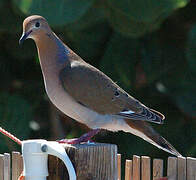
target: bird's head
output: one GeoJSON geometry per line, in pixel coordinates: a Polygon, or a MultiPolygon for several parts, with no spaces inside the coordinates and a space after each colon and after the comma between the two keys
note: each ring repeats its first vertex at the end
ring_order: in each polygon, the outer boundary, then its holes
{"type": "Polygon", "coordinates": [[[30,38],[36,41],[37,40],[38,40],[41,35],[46,34],[50,34],[51,32],[51,30],[46,20],[46,19],[41,16],[35,15],[34,15],[26,18],[23,23],[23,33],[19,41],[19,44],[22,44],[26,39],[30,38]]]}

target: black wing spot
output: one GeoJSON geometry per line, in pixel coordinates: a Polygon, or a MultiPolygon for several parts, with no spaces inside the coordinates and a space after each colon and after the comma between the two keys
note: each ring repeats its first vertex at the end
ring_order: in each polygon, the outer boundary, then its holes
{"type": "Polygon", "coordinates": [[[118,91],[115,91],[114,95],[117,97],[120,95],[118,91]]]}
{"type": "Polygon", "coordinates": [[[77,101],[79,104],[85,107],[88,107],[86,105],[79,101],[77,101]]]}

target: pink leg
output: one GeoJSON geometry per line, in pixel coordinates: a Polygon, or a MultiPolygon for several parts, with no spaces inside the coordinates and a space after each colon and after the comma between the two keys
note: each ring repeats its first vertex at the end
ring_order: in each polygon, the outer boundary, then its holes
{"type": "Polygon", "coordinates": [[[58,140],[56,141],[60,143],[73,144],[79,144],[83,142],[88,142],[86,141],[92,140],[90,139],[96,135],[96,134],[100,132],[101,129],[96,129],[92,130],[90,132],[86,133],[80,137],[79,138],[71,139],[66,139],[58,140]]]}

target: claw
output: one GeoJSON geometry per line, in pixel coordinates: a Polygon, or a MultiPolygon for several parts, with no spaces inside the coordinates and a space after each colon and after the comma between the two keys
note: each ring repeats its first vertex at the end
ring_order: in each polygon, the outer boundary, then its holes
{"type": "Polygon", "coordinates": [[[86,142],[91,141],[91,138],[95,136],[96,134],[100,132],[100,129],[95,129],[85,134],[78,138],[72,139],[67,139],[57,140],[57,142],[62,143],[70,144],[75,145],[73,144],[78,144],[86,142]]]}

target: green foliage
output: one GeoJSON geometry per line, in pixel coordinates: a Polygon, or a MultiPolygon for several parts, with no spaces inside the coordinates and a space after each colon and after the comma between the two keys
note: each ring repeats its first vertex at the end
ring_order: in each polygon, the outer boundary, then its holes
{"type": "Polygon", "coordinates": [[[189,65],[190,68],[193,73],[196,74],[196,25],[194,25],[192,29],[189,33],[187,44],[187,49],[186,54],[189,65]]]}
{"type": "MultiPolygon", "coordinates": [[[[0,96],[0,113],[1,127],[2,127],[8,131],[11,132],[16,135],[19,139],[23,140],[28,138],[30,133],[29,123],[32,119],[32,112],[29,104],[26,100],[21,97],[17,95],[13,95],[6,93],[1,93],[0,96]]],[[[12,151],[17,148],[16,144],[11,143],[11,140],[6,137],[2,135],[0,135],[0,142],[1,140],[0,147],[0,152],[4,152],[7,150],[6,146],[8,146],[9,147],[9,151],[12,151]]]]}
{"type": "Polygon", "coordinates": [[[80,19],[85,13],[92,5],[94,1],[92,0],[73,0],[75,1],[67,0],[49,1],[45,2],[37,0],[31,1],[33,0],[13,0],[14,4],[25,14],[28,15],[35,14],[39,14],[43,16],[48,19],[50,24],[52,25],[59,26],[65,25],[69,23],[72,23],[80,19]],[[55,14],[54,14],[50,12],[55,12],[55,14]]]}
{"type": "Polygon", "coordinates": [[[104,72],[110,77],[112,77],[117,81],[119,85],[124,86],[124,88],[128,89],[132,87],[134,82],[135,76],[135,66],[137,62],[138,58],[139,50],[139,44],[138,40],[126,38],[117,33],[113,33],[107,45],[104,55],[101,60],[100,63],[100,69],[104,72]]]}
{"type": "Polygon", "coordinates": [[[148,1],[144,0],[135,0],[129,1],[131,0],[118,1],[114,3],[113,0],[107,0],[105,4],[106,4],[106,6],[105,10],[109,20],[113,27],[118,31],[124,34],[125,36],[138,37],[145,34],[146,33],[153,31],[159,28],[162,21],[170,15],[173,11],[173,10],[178,8],[183,7],[187,4],[188,0],[160,0],[157,4],[157,1],[155,0],[148,1]]]}
{"type": "MultiPolygon", "coordinates": [[[[0,125],[22,139],[32,138],[45,138],[49,139],[54,136],[50,133],[49,129],[54,127],[50,125],[48,118],[50,110],[47,99],[44,93],[44,87],[35,45],[32,41],[28,41],[21,47],[17,44],[22,31],[22,22],[26,16],[37,14],[44,16],[60,38],[78,54],[85,60],[89,62],[103,71],[128,92],[148,106],[158,110],[166,115],[166,124],[154,127],[185,156],[196,156],[195,138],[196,125],[195,121],[196,113],[196,24],[196,13],[192,1],[188,5],[189,0],[153,0],[149,1],[143,0],[125,0],[121,1],[103,0],[63,0],[51,1],[47,0],[43,1],[37,0],[14,0],[10,1],[0,0],[0,79],[1,83],[0,90],[0,125]],[[32,129],[29,128],[29,123],[34,116],[41,128],[36,134],[32,134],[32,129]]],[[[169,155],[146,143],[142,140],[126,133],[108,133],[110,134],[96,137],[101,141],[118,144],[120,152],[128,156],[132,154],[147,155],[154,157],[165,157],[169,155]]],[[[6,151],[15,149],[15,144],[11,144],[7,138],[1,136],[0,151],[6,151]]],[[[77,132],[79,137],[81,127],[75,123],[72,130],[69,123],[63,121],[69,137],[72,137],[77,132]]]]}

